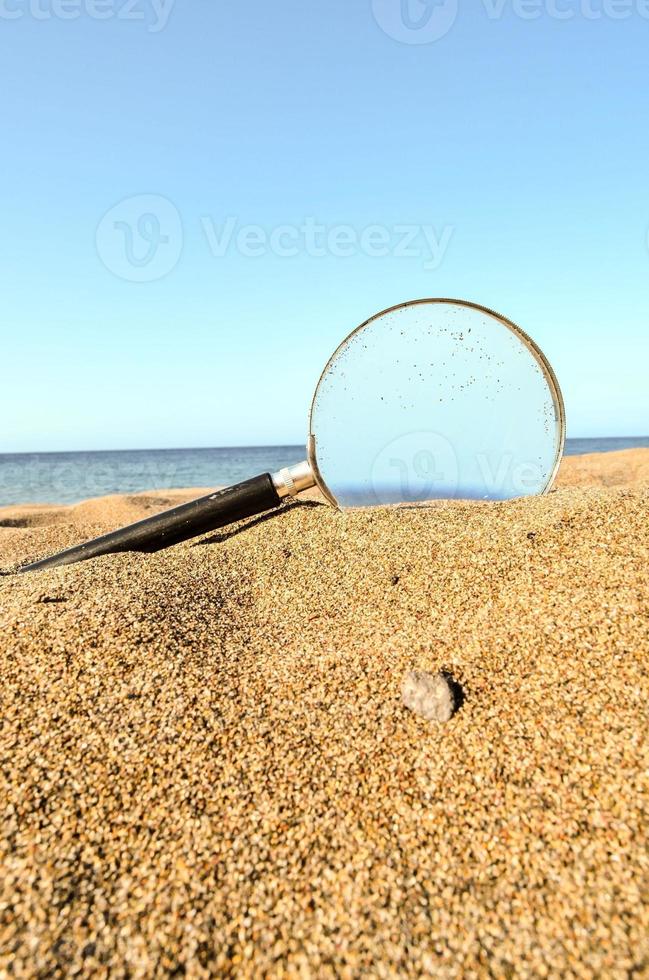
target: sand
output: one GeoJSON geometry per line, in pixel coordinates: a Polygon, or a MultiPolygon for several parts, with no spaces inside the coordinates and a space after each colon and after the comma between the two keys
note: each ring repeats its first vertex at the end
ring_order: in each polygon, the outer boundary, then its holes
{"type": "Polygon", "coordinates": [[[562,461],[557,482],[559,486],[597,485],[602,486],[617,486],[633,484],[649,485],[649,449],[630,449],[615,452],[566,457],[562,461]]]}
{"type": "MultiPolygon", "coordinates": [[[[566,460],[558,489],[546,497],[493,504],[460,503],[342,514],[310,500],[153,555],[118,555],[34,575],[0,577],[0,624],[2,652],[0,970],[16,975],[365,976],[369,975],[649,977],[649,450],[566,460]],[[447,724],[427,723],[402,707],[400,691],[404,672],[448,670],[465,692],[461,708],[447,724]]],[[[90,502],[70,508],[26,507],[0,510],[0,567],[4,570],[186,498],[175,492],[90,502]]]]}

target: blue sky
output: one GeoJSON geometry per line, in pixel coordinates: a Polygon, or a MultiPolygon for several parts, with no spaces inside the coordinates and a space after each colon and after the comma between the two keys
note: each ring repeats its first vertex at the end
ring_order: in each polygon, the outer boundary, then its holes
{"type": "Polygon", "coordinates": [[[565,394],[569,436],[649,434],[648,384],[649,229],[649,4],[643,0],[447,0],[427,5],[418,0],[282,0],[193,0],[0,0],[0,41],[3,80],[1,269],[3,303],[1,452],[302,442],[311,394],[326,357],[348,331],[381,308],[422,296],[459,296],[494,308],[522,325],[549,355],[565,394]]]}

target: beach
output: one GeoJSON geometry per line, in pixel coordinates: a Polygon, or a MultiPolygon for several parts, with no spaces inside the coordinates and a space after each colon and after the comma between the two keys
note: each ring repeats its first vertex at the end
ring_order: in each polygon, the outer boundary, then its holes
{"type": "Polygon", "coordinates": [[[339,513],[315,496],[155,554],[122,554],[31,575],[12,575],[17,566],[196,496],[196,489],[102,498],[64,507],[35,504],[0,508],[0,644],[2,660],[0,970],[18,976],[69,974],[143,977],[156,974],[264,976],[649,976],[649,449],[564,458],[555,490],[543,497],[493,503],[455,502],[339,513]],[[400,693],[403,674],[411,669],[449,672],[462,690],[462,704],[448,723],[425,722],[404,708],[400,693]]]}

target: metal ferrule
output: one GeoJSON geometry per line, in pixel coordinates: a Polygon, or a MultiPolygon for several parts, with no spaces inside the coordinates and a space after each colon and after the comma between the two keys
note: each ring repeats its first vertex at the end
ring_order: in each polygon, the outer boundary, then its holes
{"type": "Polygon", "coordinates": [[[283,499],[287,497],[294,497],[303,491],[311,488],[316,485],[316,481],[310,465],[306,460],[291,467],[283,469],[276,473],[271,475],[271,479],[279,497],[283,499]]]}

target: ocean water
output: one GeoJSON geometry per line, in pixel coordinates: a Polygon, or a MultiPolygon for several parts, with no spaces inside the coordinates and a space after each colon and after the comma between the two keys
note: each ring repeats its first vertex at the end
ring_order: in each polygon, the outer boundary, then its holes
{"type": "MultiPolygon", "coordinates": [[[[306,457],[305,446],[259,447],[147,450],[12,454],[0,454],[0,506],[21,503],[73,503],[93,496],[188,487],[208,488],[227,485],[267,472],[273,472],[301,461],[306,457]]],[[[628,448],[649,447],[649,436],[636,438],[567,439],[566,455],[614,451],[628,448]]]]}
{"type": "Polygon", "coordinates": [[[73,503],[90,497],[174,488],[193,487],[209,488],[229,485],[266,472],[273,472],[306,459],[306,446],[260,447],[74,452],[0,455],[0,506],[15,503],[73,503]]]}

